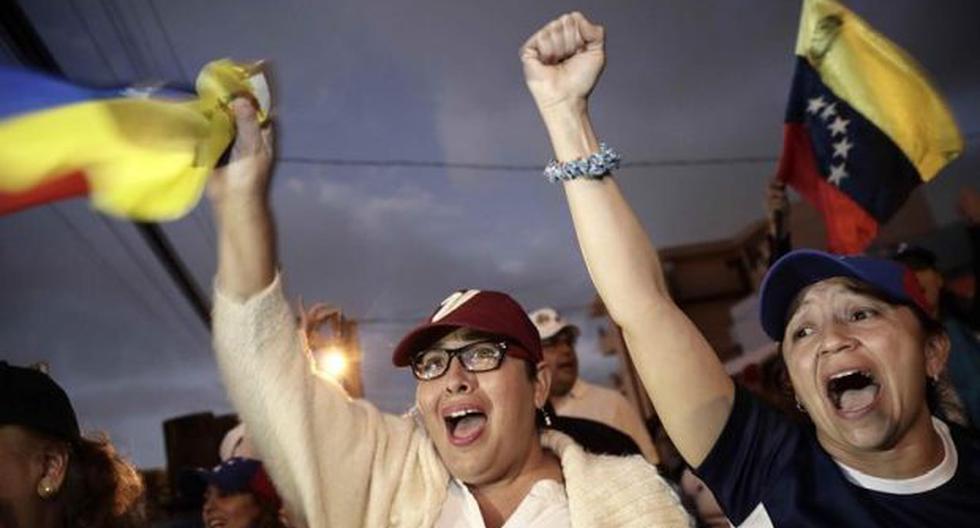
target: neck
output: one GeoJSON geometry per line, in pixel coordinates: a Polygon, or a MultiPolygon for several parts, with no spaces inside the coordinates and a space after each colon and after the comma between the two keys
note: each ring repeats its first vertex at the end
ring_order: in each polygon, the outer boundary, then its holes
{"type": "Polygon", "coordinates": [[[895,479],[906,479],[921,476],[940,464],[944,458],[945,454],[943,443],[933,424],[929,411],[921,412],[913,425],[895,445],[887,449],[867,451],[860,451],[840,449],[830,449],[820,441],[835,460],[861,472],[878,478],[895,479]]]}
{"type": "MultiPolygon", "coordinates": [[[[26,526],[42,528],[54,528],[62,525],[61,516],[57,508],[51,507],[42,503],[38,503],[36,507],[27,512],[27,518],[20,521],[15,521],[14,526],[26,526]]],[[[1,521],[0,526],[4,526],[1,521]]]]}
{"type": "Polygon", "coordinates": [[[467,486],[477,501],[487,528],[499,528],[514,512],[536,482],[540,480],[550,479],[563,482],[560,462],[555,454],[542,448],[539,439],[535,437],[534,444],[524,462],[503,478],[490,483],[467,486]]]}

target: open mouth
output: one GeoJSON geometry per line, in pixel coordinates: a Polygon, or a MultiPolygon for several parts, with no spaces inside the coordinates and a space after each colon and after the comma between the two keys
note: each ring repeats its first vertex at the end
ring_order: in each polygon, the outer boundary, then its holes
{"type": "Polygon", "coordinates": [[[858,414],[870,408],[875,403],[881,387],[869,370],[848,370],[834,375],[829,378],[826,385],[827,395],[840,414],[851,416],[858,414]]]}
{"type": "Polygon", "coordinates": [[[475,407],[456,408],[443,415],[449,435],[450,442],[454,445],[460,446],[469,444],[476,440],[482,433],[487,423],[487,414],[480,409],[475,407]]]}
{"type": "Polygon", "coordinates": [[[222,519],[211,519],[206,522],[207,528],[220,528],[226,525],[225,521],[222,519]]]}

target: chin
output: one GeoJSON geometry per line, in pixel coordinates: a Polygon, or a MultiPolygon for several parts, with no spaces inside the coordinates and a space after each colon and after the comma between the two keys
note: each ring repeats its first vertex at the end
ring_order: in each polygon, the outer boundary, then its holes
{"type": "Polygon", "coordinates": [[[857,424],[838,424],[838,431],[844,443],[858,450],[875,450],[888,449],[894,446],[897,442],[896,428],[893,422],[884,417],[869,417],[857,424]]]}

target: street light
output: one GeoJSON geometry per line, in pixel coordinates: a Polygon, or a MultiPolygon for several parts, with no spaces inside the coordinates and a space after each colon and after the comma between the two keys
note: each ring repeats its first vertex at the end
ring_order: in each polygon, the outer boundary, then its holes
{"type": "Polygon", "coordinates": [[[348,367],[348,360],[343,349],[336,345],[325,348],[319,350],[316,355],[317,368],[322,373],[335,380],[340,381],[346,372],[348,367]]]}

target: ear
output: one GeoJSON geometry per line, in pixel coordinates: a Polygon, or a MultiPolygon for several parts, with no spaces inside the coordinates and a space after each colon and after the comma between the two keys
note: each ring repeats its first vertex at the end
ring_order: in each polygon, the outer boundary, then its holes
{"type": "Polygon", "coordinates": [[[52,489],[54,493],[61,489],[66,476],[69,462],[69,452],[68,445],[62,442],[49,442],[43,448],[40,454],[41,472],[41,476],[38,486],[39,488],[43,486],[52,489]]]}
{"type": "Polygon", "coordinates": [[[534,382],[534,403],[536,408],[542,408],[548,400],[552,378],[551,370],[546,361],[540,361],[536,366],[536,374],[534,382]]]}
{"type": "Polygon", "coordinates": [[[924,348],[926,372],[928,377],[932,379],[936,379],[946,366],[951,346],[949,338],[945,331],[927,337],[924,348]]]}

